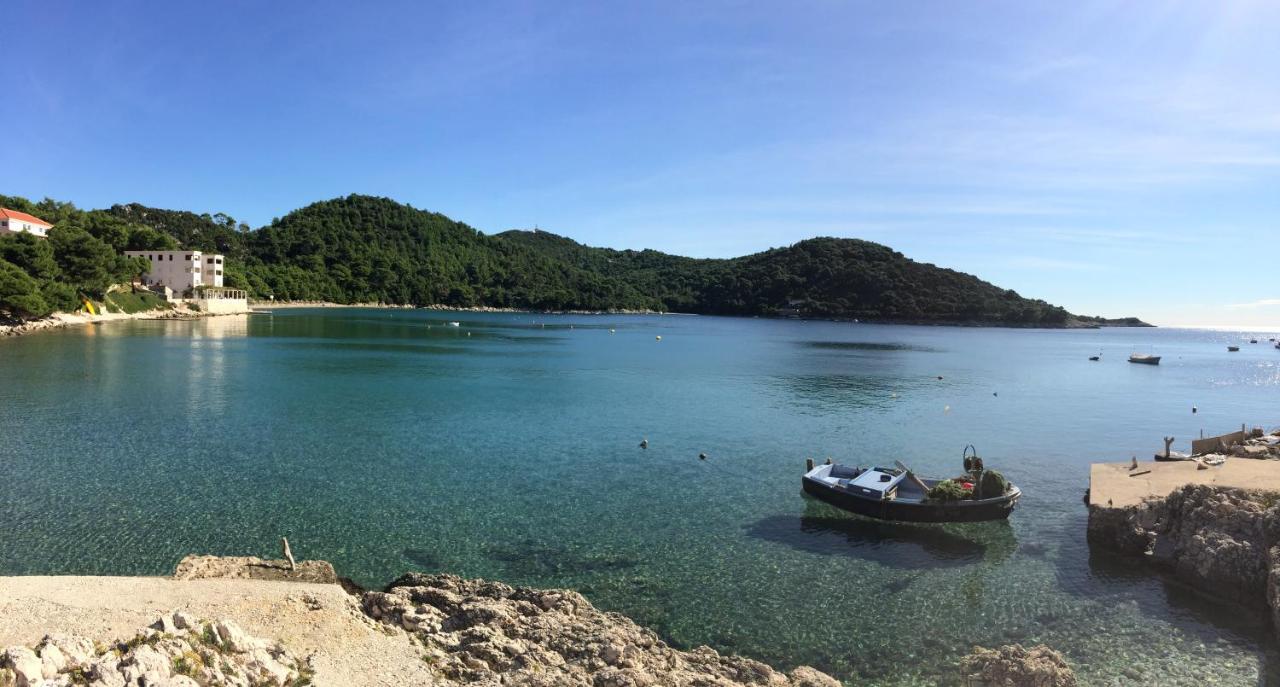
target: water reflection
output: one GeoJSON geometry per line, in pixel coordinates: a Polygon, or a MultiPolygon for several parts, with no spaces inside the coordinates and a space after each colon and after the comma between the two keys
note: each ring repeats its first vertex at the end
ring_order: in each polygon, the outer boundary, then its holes
{"type": "Polygon", "coordinates": [[[901,342],[857,342],[835,341],[800,341],[796,344],[807,348],[827,351],[856,353],[863,352],[893,352],[904,351],[927,352],[937,352],[938,349],[901,342]]]}
{"type": "MultiPolygon", "coordinates": [[[[919,525],[883,522],[855,517],[807,514],[802,516],[777,515],[764,518],[748,526],[747,534],[752,537],[783,544],[808,553],[844,556],[872,561],[887,567],[910,569],[925,569],[941,567],[958,567],[982,561],[988,552],[988,544],[962,536],[936,525],[919,525]]],[[[1012,530],[1005,525],[1004,530],[1011,536],[1012,530]]]]}

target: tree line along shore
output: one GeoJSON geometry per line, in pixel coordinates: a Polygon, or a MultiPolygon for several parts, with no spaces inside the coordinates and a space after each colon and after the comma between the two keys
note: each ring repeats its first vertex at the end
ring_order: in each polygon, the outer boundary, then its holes
{"type": "Polygon", "coordinates": [[[1058,306],[1025,297],[963,273],[912,260],[883,245],[855,239],[817,238],[735,259],[696,259],[654,251],[595,248],[543,231],[508,231],[491,236],[448,217],[383,198],[355,195],[313,203],[255,229],[223,213],[208,215],[129,204],[85,211],[67,202],[0,195],[0,206],[39,216],[53,225],[45,239],[22,234],[0,235],[0,313],[25,318],[78,309],[84,300],[103,300],[112,285],[130,281],[146,270],[145,261],[123,256],[124,250],[198,250],[226,255],[225,286],[245,290],[255,299],[526,310],[542,312],[673,312],[724,315],[794,317],[930,324],[1055,327],[1084,326],[1143,326],[1137,318],[1108,319],[1075,315],[1058,306]]]}

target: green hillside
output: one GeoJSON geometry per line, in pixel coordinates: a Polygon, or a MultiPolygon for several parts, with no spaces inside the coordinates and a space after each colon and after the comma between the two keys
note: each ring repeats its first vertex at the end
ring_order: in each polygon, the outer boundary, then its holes
{"type": "Polygon", "coordinates": [[[732,259],[695,259],[657,252],[593,248],[547,232],[513,231],[491,236],[447,217],[382,198],[356,195],[311,204],[255,230],[225,214],[205,215],[128,204],[86,213],[67,203],[0,197],[13,206],[55,220],[67,267],[52,272],[27,243],[0,242],[0,260],[7,254],[20,270],[0,265],[26,313],[44,284],[60,304],[70,300],[57,275],[74,273],[76,260],[67,246],[83,242],[105,267],[97,273],[62,280],[78,291],[101,291],[110,279],[125,277],[136,265],[110,262],[103,249],[178,246],[227,254],[226,285],[246,289],[256,296],[287,300],[502,307],[544,310],[652,310],[712,314],[841,318],[901,322],[986,324],[1020,326],[1094,326],[1111,322],[1095,318],[1078,318],[1059,307],[1025,297],[963,273],[912,260],[883,245],[855,239],[814,238],[786,247],[732,259]]]}

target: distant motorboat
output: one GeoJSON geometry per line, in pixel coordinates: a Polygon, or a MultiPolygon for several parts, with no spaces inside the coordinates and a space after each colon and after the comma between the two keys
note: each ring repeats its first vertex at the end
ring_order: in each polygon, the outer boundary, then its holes
{"type": "Polygon", "coordinates": [[[1101,356],[1097,355],[1093,355],[1095,356],[1090,356],[1089,359],[1091,361],[1099,361],[1101,356]]]}
{"type": "Polygon", "coordinates": [[[447,323],[447,326],[456,327],[460,327],[460,322],[456,321],[451,321],[447,323]]]}
{"type": "Polygon", "coordinates": [[[1134,353],[1129,356],[1128,360],[1130,363],[1134,363],[1152,365],[1159,365],[1161,358],[1161,356],[1146,354],[1134,353]]]}
{"type": "Polygon", "coordinates": [[[1239,346],[1228,346],[1228,351],[1231,352],[1237,352],[1241,349],[1240,348],[1239,346]]]}
{"type": "Polygon", "coordinates": [[[1256,339],[1250,339],[1249,343],[1254,344],[1258,343],[1258,340],[1256,339]]]}

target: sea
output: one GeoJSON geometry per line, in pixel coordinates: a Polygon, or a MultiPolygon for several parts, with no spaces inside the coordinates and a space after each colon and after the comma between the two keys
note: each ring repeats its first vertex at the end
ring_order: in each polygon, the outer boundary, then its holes
{"type": "Polygon", "coordinates": [[[299,558],[325,559],[359,583],[374,588],[412,570],[579,590],[601,609],[622,612],[680,648],[706,645],[787,668],[807,663],[854,685],[936,685],[955,679],[957,660],[976,646],[1045,643],[1063,652],[1085,685],[1280,685],[1280,662],[1265,606],[1243,607],[1204,596],[1139,562],[1089,547],[1084,500],[1090,462],[1150,460],[1170,435],[1182,451],[1198,436],[1280,423],[1280,354],[1265,332],[1154,328],[1063,330],[937,327],[671,315],[562,315],[319,308],[185,321],[129,321],[44,332],[0,341],[0,574],[163,575],[188,553],[277,556],[282,535],[299,558]],[[1025,492],[1008,522],[944,525],[890,524],[851,516],[801,495],[805,459],[883,466],[899,460],[926,477],[958,475],[968,445],[1025,492]],[[1159,367],[1127,363],[1133,351],[1163,356],[1159,367]]]}

